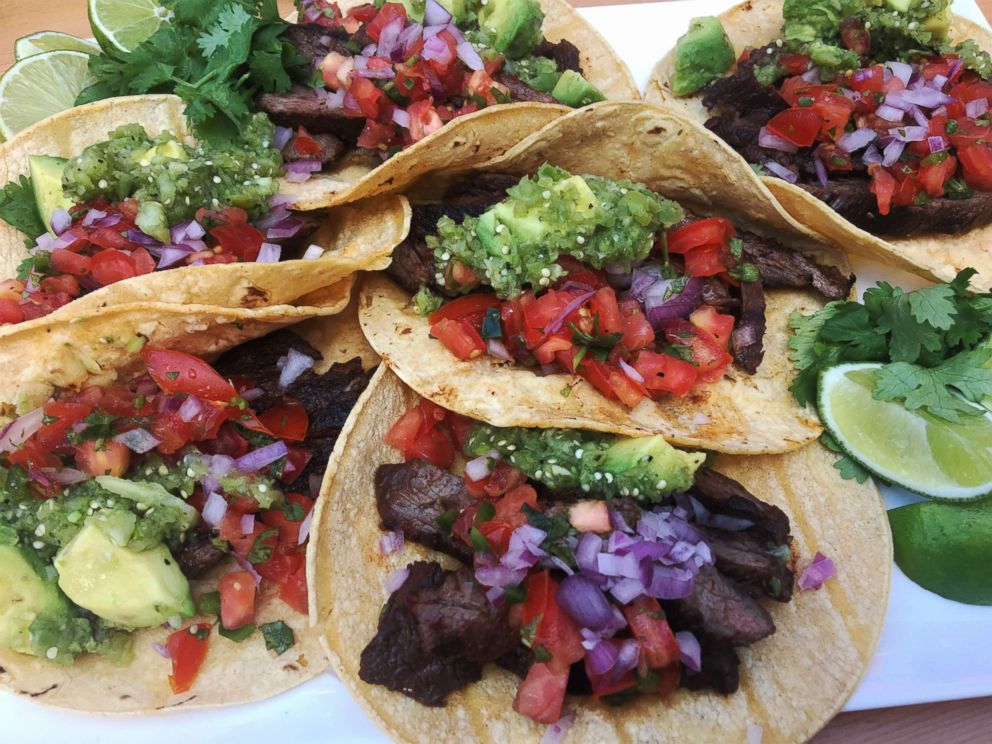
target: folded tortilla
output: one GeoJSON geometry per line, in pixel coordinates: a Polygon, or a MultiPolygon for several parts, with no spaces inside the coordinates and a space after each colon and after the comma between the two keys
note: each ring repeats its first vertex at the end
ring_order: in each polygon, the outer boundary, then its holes
{"type": "MultiPolygon", "coordinates": [[[[963,268],[974,267],[980,272],[972,281],[972,287],[983,292],[992,289],[992,257],[987,248],[992,239],[992,224],[957,235],[934,234],[900,238],[885,238],[874,235],[850,223],[827,205],[801,188],[776,177],[768,176],[761,180],[792,217],[840,246],[847,252],[875,260],[934,281],[950,281],[963,268]]],[[[781,36],[783,0],[752,0],[735,7],[719,16],[738,56],[746,49],[762,46],[781,36]]],[[[669,83],[674,70],[675,50],[671,50],[657,63],[645,93],[645,100],[667,107],[698,122],[704,122],[710,116],[698,95],[681,98],[673,96],[669,83]]],[[[953,41],[972,39],[987,51],[992,51],[992,32],[959,16],[954,16],[948,37],[953,41]]]]}
{"type": "MultiPolygon", "coordinates": [[[[662,743],[745,741],[749,724],[761,726],[765,743],[806,741],[835,715],[855,689],[872,656],[885,615],[891,574],[891,538],[880,493],[874,485],[841,480],[832,465],[833,455],[817,444],[783,456],[718,457],[714,467],[789,514],[797,553],[808,559],[818,550],[832,558],[839,572],[818,591],[798,591],[789,603],[768,603],[778,631],[767,639],[741,650],[741,691],[729,696],[681,689],[662,700],[643,694],[622,707],[611,707],[588,698],[566,697],[565,711],[577,711],[565,741],[606,742],[652,741],[662,743]]],[[[511,707],[519,679],[510,672],[488,664],[481,680],[450,696],[445,707],[431,708],[380,686],[365,684],[358,676],[361,651],[376,634],[379,614],[388,594],[383,584],[390,573],[416,560],[437,560],[447,567],[456,566],[454,559],[408,542],[403,550],[384,557],[379,549],[380,530],[372,481],[377,466],[402,460],[401,453],[383,441],[394,421],[419,399],[386,368],[379,369],[351,423],[335,472],[314,521],[317,538],[312,550],[311,612],[325,636],[333,668],[368,715],[397,742],[538,742],[548,729],[514,712],[511,707]]],[[[546,424],[536,415],[529,424],[546,424]]]]}
{"type": "MultiPolygon", "coordinates": [[[[814,441],[822,430],[814,413],[797,405],[788,389],[795,372],[788,358],[788,316],[793,312],[811,313],[824,305],[812,291],[768,289],[764,361],[753,377],[732,368],[721,382],[700,386],[685,397],[667,396],[658,401],[644,400],[633,411],[602,396],[584,380],[568,375],[537,376],[530,370],[487,357],[461,362],[430,336],[427,319],[416,314],[408,296],[386,278],[375,276],[363,285],[359,319],[371,344],[402,380],[421,394],[450,409],[501,426],[528,425],[592,429],[632,435],[658,432],[672,443],[733,454],[783,453],[814,441]]],[[[574,173],[631,179],[704,215],[718,214],[731,218],[737,226],[781,240],[787,246],[807,253],[819,263],[849,269],[842,253],[789,217],[740,157],[700,127],[672,113],[647,104],[605,102],[562,116],[477,170],[525,175],[547,161],[574,173]]],[[[409,187],[410,198],[425,199],[458,170],[438,169],[409,187]]],[[[489,137],[511,136],[514,132],[494,129],[489,137]]]]}

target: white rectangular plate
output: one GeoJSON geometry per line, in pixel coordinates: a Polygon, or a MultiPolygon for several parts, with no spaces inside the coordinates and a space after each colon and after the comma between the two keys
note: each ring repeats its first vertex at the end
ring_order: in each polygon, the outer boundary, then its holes
{"type": "MultiPolygon", "coordinates": [[[[336,678],[328,674],[267,702],[210,711],[191,711],[156,717],[104,718],[56,711],[11,695],[0,695],[0,741],[28,744],[68,741],[79,744],[174,744],[178,741],[255,743],[366,742],[387,743],[387,738],[372,724],[336,678]]],[[[847,711],[992,695],[992,647],[987,634],[992,625],[992,607],[973,607],[949,601],[916,586],[895,568],[890,604],[878,652],[863,682],[846,707],[847,711]]],[[[586,8],[580,10],[622,56],[642,89],[657,59],[685,32],[691,17],[722,12],[735,3],[727,0],[685,0],[679,2],[586,8]]],[[[919,279],[867,261],[854,261],[860,290],[882,278],[911,290],[923,284],[919,279]]],[[[955,0],[955,12],[987,26],[974,0],[955,0]]],[[[909,503],[915,498],[897,489],[883,488],[889,508],[909,503]]]]}

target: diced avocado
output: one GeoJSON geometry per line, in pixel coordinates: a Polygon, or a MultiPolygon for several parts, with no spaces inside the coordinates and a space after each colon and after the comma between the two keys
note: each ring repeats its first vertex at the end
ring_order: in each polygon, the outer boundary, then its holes
{"type": "Polygon", "coordinates": [[[910,8],[912,0],[886,0],[888,5],[895,10],[902,12],[908,12],[910,8]]]}
{"type": "Polygon", "coordinates": [[[926,19],[921,25],[924,30],[932,33],[935,39],[943,40],[947,38],[953,18],[953,14],[950,5],[938,13],[926,19]]]}
{"type": "Polygon", "coordinates": [[[176,160],[184,161],[188,160],[188,155],[181,143],[175,140],[171,140],[157,145],[149,149],[138,158],[139,164],[144,165],[149,165],[155,157],[159,157],[176,160]]]}
{"type": "Polygon", "coordinates": [[[692,19],[687,33],[678,39],[675,54],[675,70],[671,80],[672,91],[677,96],[686,96],[696,92],[729,69],[736,59],[733,46],[723,27],[720,18],[709,16],[692,19]]]}
{"type": "Polygon", "coordinates": [[[409,19],[418,23],[422,23],[424,19],[426,0],[398,0],[403,4],[406,9],[407,15],[409,19]]]}
{"type": "Polygon", "coordinates": [[[541,28],[544,16],[538,0],[485,0],[479,11],[479,19],[480,27],[492,34],[494,48],[510,59],[519,59],[530,53],[543,39],[541,28]]]}
{"type": "Polygon", "coordinates": [[[160,203],[153,201],[142,201],[140,205],[134,222],[142,232],[164,243],[171,243],[171,235],[164,207],[160,203]]]}
{"type": "Polygon", "coordinates": [[[599,205],[599,201],[589,184],[582,176],[573,175],[557,183],[554,188],[555,192],[566,197],[573,206],[571,213],[571,219],[582,222],[595,222],[599,205]]]}
{"type": "Polygon", "coordinates": [[[542,218],[542,210],[538,209],[527,210],[523,215],[516,215],[512,202],[505,201],[498,204],[488,213],[493,215],[498,224],[504,225],[512,234],[519,241],[535,242],[541,239],[548,231],[548,225],[542,218]]]}
{"type": "Polygon", "coordinates": [[[36,205],[40,216],[47,229],[51,232],[51,216],[59,209],[67,209],[73,206],[73,201],[64,195],[62,185],[62,176],[67,160],[63,158],[40,155],[29,155],[29,168],[35,196],[36,205]]]}
{"type": "Polygon", "coordinates": [[[7,648],[24,653],[31,653],[29,628],[38,616],[64,614],[69,607],[53,582],[43,580],[26,558],[19,547],[0,544],[0,648],[7,648]]]}
{"type": "Polygon", "coordinates": [[[575,108],[579,108],[596,102],[605,100],[604,94],[577,72],[573,70],[566,70],[558,80],[551,92],[552,97],[564,104],[575,108]]]}
{"type": "Polygon", "coordinates": [[[622,494],[625,488],[635,497],[649,493],[685,491],[692,486],[695,472],[705,460],[705,454],[686,452],[673,448],[661,436],[654,436],[619,440],[607,450],[602,463],[603,470],[614,474],[622,494]]]}
{"type": "Polygon", "coordinates": [[[73,602],[107,621],[126,627],[135,628],[158,626],[176,615],[191,617],[195,610],[188,582],[168,548],[164,544],[139,553],[119,546],[97,525],[89,523],[55,556],[54,565],[59,574],[59,587],[73,602]]]}
{"type": "Polygon", "coordinates": [[[456,24],[470,16],[472,13],[476,12],[479,6],[478,0],[436,0],[439,4],[452,14],[453,20],[456,24]]]}

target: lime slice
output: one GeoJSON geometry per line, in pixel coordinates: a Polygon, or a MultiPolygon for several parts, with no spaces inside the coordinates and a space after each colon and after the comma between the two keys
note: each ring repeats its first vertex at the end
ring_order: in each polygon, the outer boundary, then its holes
{"type": "Polygon", "coordinates": [[[76,99],[82,89],[94,81],[86,68],[91,55],[76,51],[51,51],[33,55],[15,63],[0,79],[0,135],[7,138],[36,122],[51,115],[73,107],[76,99]]]}
{"type": "Polygon", "coordinates": [[[933,498],[960,500],[974,498],[992,493],[992,413],[980,408],[982,414],[954,424],[921,411],[909,411],[901,403],[876,400],[873,396],[875,375],[881,364],[863,363],[842,365],[830,368],[821,375],[819,387],[819,411],[823,423],[846,453],[884,480],[933,498]]]}
{"type": "Polygon", "coordinates": [[[989,570],[989,557],[992,553],[992,500],[978,503],[957,504],[942,502],[922,502],[890,510],[888,514],[892,530],[896,562],[907,576],[922,587],[952,600],[977,605],[992,605],[992,574],[989,570]]]}
{"type": "Polygon", "coordinates": [[[154,0],[88,0],[88,17],[93,32],[100,46],[107,52],[127,52],[152,35],[163,23],[167,23],[171,18],[171,12],[154,0]]]}
{"type": "Polygon", "coordinates": [[[15,43],[15,59],[19,61],[28,57],[48,51],[68,50],[96,54],[100,53],[100,47],[93,41],[76,37],[65,33],[54,31],[41,31],[30,35],[19,38],[15,43]]]}

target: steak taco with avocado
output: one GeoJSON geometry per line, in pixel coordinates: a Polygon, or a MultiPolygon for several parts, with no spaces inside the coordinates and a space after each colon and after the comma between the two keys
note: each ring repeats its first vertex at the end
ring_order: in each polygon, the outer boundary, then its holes
{"type": "Polygon", "coordinates": [[[663,102],[703,123],[760,172],[780,203],[798,220],[849,250],[934,280],[950,281],[964,267],[978,267],[977,288],[992,288],[992,267],[984,250],[992,229],[992,156],[988,108],[992,95],[992,33],[951,13],[949,0],[819,0],[812,2],[765,0],[741,4],[717,18],[697,18],[674,50],[658,63],[646,95],[649,100],[663,102]]]}
{"type": "Polygon", "coordinates": [[[731,154],[698,146],[710,137],[692,124],[644,105],[603,103],[557,120],[498,159],[458,179],[443,170],[417,184],[409,196],[430,201],[414,204],[411,234],[395,251],[388,273],[365,280],[360,318],[370,343],[405,382],[440,405],[508,427],[539,419],[547,426],[575,426],[629,434],[658,433],[675,443],[733,453],[784,452],[817,438],[820,425],[789,400],[785,320],[793,310],[848,296],[853,282],[840,253],[804,232],[782,212],[751,172],[731,154]]]}
{"type": "Polygon", "coordinates": [[[353,311],[281,330],[225,351],[211,363],[182,351],[145,345],[115,382],[60,390],[4,428],[0,437],[0,597],[0,685],[46,704],[92,712],[132,713],[246,702],[272,696],[325,671],[327,659],[308,623],[307,549],[314,508],[337,437],[368,382],[376,357],[360,340],[353,311]]]}
{"type": "Polygon", "coordinates": [[[373,720],[398,741],[534,741],[549,733],[555,741],[742,741],[755,726],[771,741],[805,741],[830,719],[852,692],[870,659],[883,622],[889,583],[891,545],[878,489],[839,479],[825,450],[815,444],[787,455],[706,459],[703,454],[675,450],[659,436],[632,438],[566,429],[500,428],[453,414],[417,396],[385,369],[370,384],[372,391],[348,435],[335,476],[315,518],[317,567],[312,588],[318,625],[324,630],[334,669],[373,720]]]}

